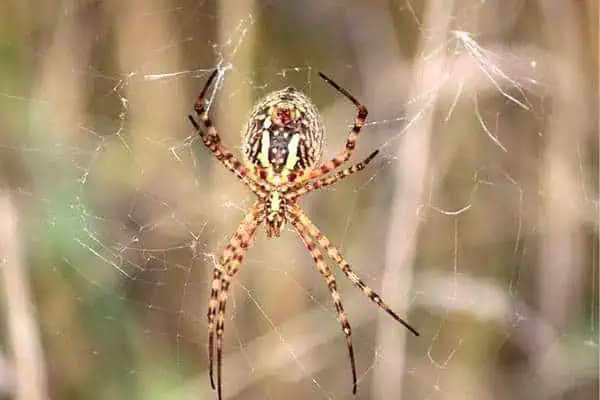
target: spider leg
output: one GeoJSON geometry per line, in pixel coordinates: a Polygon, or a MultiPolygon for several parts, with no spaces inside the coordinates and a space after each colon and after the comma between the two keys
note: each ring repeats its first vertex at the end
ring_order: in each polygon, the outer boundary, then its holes
{"type": "Polygon", "coordinates": [[[380,296],[363,282],[354,272],[351,267],[343,257],[340,252],[330,241],[308,218],[297,206],[289,209],[292,214],[297,218],[298,222],[306,228],[311,236],[316,240],[318,244],[326,250],[329,257],[337,263],[346,277],[366,295],[369,299],[380,307],[417,337],[420,334],[407,322],[396,314],[383,300],[380,296]]]}
{"type": "Polygon", "coordinates": [[[364,124],[368,114],[367,108],[345,89],[336,83],[330,78],[319,71],[319,76],[333,87],[355,105],[357,109],[357,114],[352,128],[347,139],[344,149],[329,161],[323,164],[318,168],[306,173],[308,175],[301,178],[302,179],[313,179],[325,175],[349,159],[355,148],[358,136],[364,124]]]}
{"type": "MultiPolygon", "coordinates": [[[[242,234],[239,242],[235,248],[227,264],[225,274],[221,274],[220,283],[220,289],[218,299],[218,307],[216,329],[216,338],[215,343],[217,359],[217,386],[218,400],[222,399],[222,351],[225,319],[226,303],[228,296],[228,292],[230,285],[242,262],[246,252],[253,242],[257,226],[263,221],[264,216],[259,213],[254,215],[248,223],[245,228],[241,228],[242,234]]],[[[211,369],[211,381],[214,389],[214,383],[212,379],[212,367],[211,369]]],[[[246,220],[243,225],[248,221],[246,220]]]]}
{"type": "Polygon", "coordinates": [[[287,195],[290,200],[294,200],[308,193],[334,184],[350,175],[363,170],[375,157],[379,152],[379,150],[375,150],[363,160],[354,164],[347,168],[337,171],[335,174],[317,179],[301,182],[295,185],[290,188],[287,195]]]}
{"type": "Polygon", "coordinates": [[[217,75],[218,70],[215,70],[209,77],[205,85],[201,91],[193,107],[195,113],[199,120],[203,123],[207,133],[203,131],[192,115],[188,115],[188,119],[201,138],[204,144],[226,168],[240,179],[254,192],[259,195],[262,195],[264,191],[260,189],[262,185],[258,183],[254,177],[253,172],[247,168],[235,157],[233,153],[222,144],[220,136],[208,114],[205,105],[205,97],[207,92],[217,75]]]}
{"type": "MultiPolygon", "coordinates": [[[[220,283],[221,277],[223,273],[221,267],[222,263],[220,262],[219,266],[214,267],[213,270],[211,288],[210,297],[207,315],[208,323],[208,346],[209,372],[210,381],[212,389],[215,390],[216,388],[213,375],[214,351],[214,322],[217,311],[218,303],[218,296],[221,288],[220,283]]],[[[233,249],[228,245],[224,252],[233,253],[233,249]]]]}
{"type": "Polygon", "coordinates": [[[221,355],[224,312],[221,316],[221,291],[226,290],[223,285],[224,277],[233,268],[237,269],[247,249],[251,246],[257,226],[262,222],[262,207],[258,201],[246,215],[220,257],[219,264],[213,268],[210,297],[207,314],[208,324],[208,345],[209,375],[212,389],[217,389],[214,379],[213,373],[215,340],[215,318],[219,312],[219,318],[216,325],[217,368],[217,377],[219,400],[221,397],[221,355]]]}
{"type": "Polygon", "coordinates": [[[337,284],[334,276],[330,268],[325,262],[322,254],[316,246],[316,244],[304,227],[297,219],[292,219],[292,223],[312,257],[319,271],[326,281],[332,297],[336,309],[338,320],[341,325],[347,344],[351,367],[353,384],[353,393],[356,394],[357,388],[357,376],[354,352],[352,343],[351,328],[346,312],[344,310],[340,295],[337,289],[337,284]]]}

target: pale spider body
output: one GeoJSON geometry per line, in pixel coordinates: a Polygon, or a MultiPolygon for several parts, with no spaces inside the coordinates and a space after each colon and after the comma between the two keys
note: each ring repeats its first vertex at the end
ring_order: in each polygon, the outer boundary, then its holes
{"type": "Polygon", "coordinates": [[[242,133],[242,150],[245,162],[239,161],[221,142],[220,137],[209,116],[205,104],[205,95],[218,73],[214,70],[194,104],[195,114],[204,126],[206,133],[190,114],[189,119],[207,148],[227,169],[238,177],[255,194],[257,198],[221,255],[218,265],[213,268],[211,288],[207,314],[209,375],[212,388],[217,390],[218,399],[222,399],[222,355],[226,305],[231,282],[241,265],[247,249],[252,245],[258,226],[264,221],[268,237],[279,237],[284,223],[288,222],[299,235],[328,286],[342,330],[346,339],[352,374],[353,394],[357,389],[357,375],[352,340],[352,330],[337,289],[337,282],[320,249],[324,251],[340,268],[342,273],[373,302],[418,337],[418,332],[386,305],[381,297],[360,279],[338,249],[310,220],[299,207],[298,199],[308,193],[332,185],[350,175],[363,169],[379,153],[376,149],[364,159],[342,169],[337,169],[350,158],[355,148],[357,139],[367,117],[367,108],[347,91],[323,74],[318,75],[355,105],[357,113],[343,150],[327,162],[317,165],[322,151],[324,136],[323,124],[318,110],[307,96],[291,87],[271,93],[258,102],[251,113],[245,129],[242,133]],[[217,366],[216,385],[213,373],[215,349],[217,366]]]}
{"type": "Polygon", "coordinates": [[[247,165],[253,165],[264,177],[265,182],[271,185],[265,207],[266,219],[265,224],[268,237],[278,237],[287,219],[286,211],[287,205],[284,200],[290,186],[291,179],[301,175],[312,168],[321,156],[324,133],[323,123],[317,108],[307,96],[292,87],[288,87],[282,90],[276,91],[259,100],[248,118],[248,122],[242,134],[242,150],[247,165]]]}

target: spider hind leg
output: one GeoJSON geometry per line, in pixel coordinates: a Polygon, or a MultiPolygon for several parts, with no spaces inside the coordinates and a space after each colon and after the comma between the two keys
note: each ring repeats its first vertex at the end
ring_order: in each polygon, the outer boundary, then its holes
{"type": "Polygon", "coordinates": [[[312,257],[319,271],[326,281],[336,310],[338,320],[346,339],[352,374],[353,390],[354,395],[357,391],[357,374],[356,365],[352,340],[352,331],[347,314],[344,309],[341,298],[337,289],[337,282],[330,268],[325,261],[322,254],[302,224],[295,218],[292,223],[312,257]]]}
{"type": "Polygon", "coordinates": [[[308,218],[297,206],[290,210],[298,222],[303,226],[322,248],[326,250],[329,257],[337,264],[348,279],[357,287],[373,302],[385,311],[414,335],[419,336],[418,331],[402,318],[395,313],[383,300],[379,295],[363,282],[353,270],[349,263],[343,257],[340,252],[330,241],[308,218]]]}

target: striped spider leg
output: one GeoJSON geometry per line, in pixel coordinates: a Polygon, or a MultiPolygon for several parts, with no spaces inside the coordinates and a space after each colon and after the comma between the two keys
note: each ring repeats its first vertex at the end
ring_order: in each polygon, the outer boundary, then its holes
{"type": "Polygon", "coordinates": [[[250,170],[239,161],[235,157],[232,152],[221,143],[221,139],[208,114],[205,104],[205,97],[207,93],[218,73],[216,68],[211,74],[200,93],[193,107],[195,113],[198,118],[204,125],[206,132],[203,131],[192,115],[188,115],[189,120],[206,147],[229,171],[233,173],[247,185],[255,194],[259,195],[264,192],[260,190],[261,184],[257,179],[252,169],[250,170]]]}
{"type": "Polygon", "coordinates": [[[310,237],[314,239],[326,251],[328,255],[340,268],[346,277],[356,286],[363,291],[366,296],[395,319],[416,336],[420,335],[410,324],[400,317],[384,302],[382,298],[362,281],[356,274],[341,254],[338,248],[332,244],[328,238],[322,233],[298,207],[290,210],[296,221],[306,230],[308,230],[310,237]]]}
{"type": "Polygon", "coordinates": [[[357,377],[354,354],[351,336],[351,327],[349,323],[347,315],[344,311],[334,278],[330,278],[324,271],[331,272],[325,263],[322,255],[317,246],[317,244],[326,251],[328,255],[340,268],[344,275],[372,301],[394,318],[398,322],[408,329],[414,336],[419,336],[419,333],[409,324],[395,313],[383,300],[379,295],[363,282],[361,278],[357,276],[350,265],[343,257],[337,247],[333,245],[330,241],[310,220],[297,206],[289,209],[291,223],[299,234],[317,266],[327,281],[335,306],[339,321],[346,339],[351,366],[353,385],[353,393],[355,394],[357,390],[357,377]]]}
{"type": "MultiPolygon", "coordinates": [[[[331,160],[312,170],[307,169],[302,176],[297,180],[302,181],[306,179],[314,179],[327,174],[338,167],[350,158],[356,146],[358,136],[366,120],[368,113],[368,109],[346,90],[340,86],[325,74],[319,72],[319,76],[333,87],[355,105],[357,109],[357,114],[352,128],[347,139],[344,149],[331,160]]],[[[378,152],[376,151],[373,156],[378,152]]]]}
{"type": "Polygon", "coordinates": [[[270,93],[256,104],[242,133],[242,150],[244,159],[241,163],[221,142],[220,137],[209,116],[205,106],[205,95],[218,74],[215,70],[208,79],[194,105],[194,111],[204,128],[190,115],[189,119],[206,147],[227,169],[238,177],[258,198],[236,231],[213,270],[208,312],[208,347],[209,375],[212,388],[217,391],[218,400],[222,400],[222,352],[226,305],[230,285],[242,262],[248,248],[252,245],[258,225],[265,223],[267,237],[279,237],[285,223],[289,222],[299,235],[321,274],[327,282],[347,344],[352,371],[353,393],[357,391],[357,377],[351,333],[351,327],[341,301],[335,278],[318,247],[322,248],[340,268],[346,277],[370,299],[417,336],[417,331],[390,309],[376,293],[357,276],[338,250],[303,213],[298,204],[300,197],[310,192],[332,185],[348,176],[364,169],[378,154],[377,149],[361,161],[341,170],[335,170],[349,160],[356,146],[356,142],[367,116],[367,108],[325,74],[319,73],[320,77],[355,105],[357,113],[343,150],[330,160],[315,167],[321,155],[324,132],[323,124],[318,110],[307,96],[291,87],[270,93]],[[214,361],[215,349],[217,368],[216,384],[214,377],[214,361]]]}
{"type": "Polygon", "coordinates": [[[217,389],[219,399],[222,395],[222,352],[226,305],[230,285],[242,262],[248,248],[252,245],[257,227],[264,219],[263,205],[257,201],[247,214],[221,255],[218,265],[213,268],[213,274],[209,304],[207,313],[209,337],[208,341],[209,375],[212,388],[217,389]],[[213,371],[214,350],[216,346],[217,370],[217,385],[215,386],[213,371]],[[216,343],[213,341],[216,333],[216,343]],[[215,327],[215,316],[217,320],[215,327]]]}
{"type": "Polygon", "coordinates": [[[338,318],[346,339],[350,359],[353,385],[353,393],[356,393],[357,387],[357,374],[351,334],[351,326],[349,322],[347,314],[344,310],[341,298],[337,289],[337,283],[331,269],[325,261],[323,255],[316,246],[315,242],[299,219],[292,219],[291,222],[311,256],[321,274],[326,281],[337,313],[338,318]]]}

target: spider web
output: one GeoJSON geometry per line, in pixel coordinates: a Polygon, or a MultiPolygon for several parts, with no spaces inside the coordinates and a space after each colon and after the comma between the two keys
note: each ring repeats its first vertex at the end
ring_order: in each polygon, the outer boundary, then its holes
{"type": "MultiPolygon", "coordinates": [[[[12,330],[23,302],[35,305],[21,316],[33,320],[31,331],[39,333],[40,350],[27,355],[42,372],[33,385],[53,398],[132,398],[159,399],[216,398],[208,381],[206,354],[206,312],[212,267],[253,201],[251,194],[208,153],[185,118],[210,71],[218,67],[219,76],[209,99],[210,111],[225,143],[239,155],[240,133],[254,99],[291,84],[314,98],[326,121],[326,160],[342,149],[356,109],[317,76],[324,70],[371,110],[353,161],[379,147],[382,155],[364,172],[302,200],[302,208],[351,263],[357,274],[422,334],[415,339],[348,282],[331,262],[351,324],[359,377],[358,399],[440,399],[591,398],[598,393],[598,255],[597,82],[589,73],[597,59],[578,24],[588,23],[589,37],[597,37],[597,26],[581,17],[585,5],[566,5],[559,11],[544,3],[514,2],[311,2],[301,5],[282,1],[240,2],[132,2],[122,6],[103,1],[74,3],[39,15],[44,24],[30,26],[33,40],[20,45],[34,60],[29,77],[13,66],[19,79],[0,85],[6,123],[0,149],[5,186],[1,220],[20,222],[2,231],[2,252],[21,249],[22,257],[3,256],[4,264],[27,272],[32,298],[17,292],[5,271],[7,337],[15,354],[28,339],[12,330]]],[[[278,240],[267,240],[262,229],[235,279],[227,311],[224,356],[224,397],[242,399],[352,399],[350,369],[345,344],[326,285],[297,235],[288,228],[278,240]]],[[[3,391],[19,394],[20,364],[3,353],[3,391]]]]}

